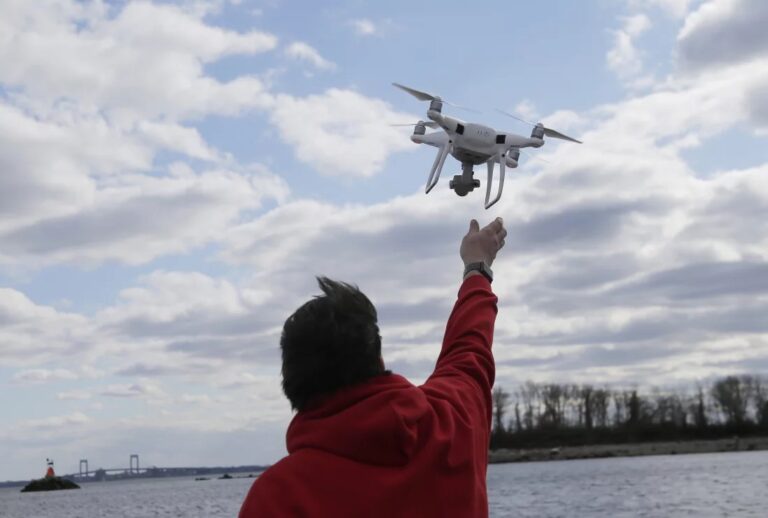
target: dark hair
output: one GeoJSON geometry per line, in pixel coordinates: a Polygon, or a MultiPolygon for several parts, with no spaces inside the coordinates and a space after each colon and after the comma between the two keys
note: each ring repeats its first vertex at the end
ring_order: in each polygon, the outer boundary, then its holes
{"type": "Polygon", "coordinates": [[[324,294],[317,296],[297,309],[285,322],[281,338],[283,390],[295,410],[302,410],[317,396],[329,394],[337,390],[386,372],[381,363],[381,340],[377,323],[377,312],[370,300],[355,286],[331,280],[325,277],[317,277],[318,283],[324,294]]]}

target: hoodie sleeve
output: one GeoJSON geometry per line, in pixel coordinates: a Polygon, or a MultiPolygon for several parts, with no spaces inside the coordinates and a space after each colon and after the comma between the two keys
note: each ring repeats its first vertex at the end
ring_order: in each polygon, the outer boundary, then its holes
{"type": "Polygon", "coordinates": [[[491,390],[494,382],[495,372],[494,358],[491,350],[497,307],[497,297],[493,294],[489,281],[481,275],[467,277],[460,288],[456,302],[447,324],[441,351],[434,372],[423,386],[434,391],[443,393],[454,405],[466,409],[468,402],[475,408],[479,407],[486,419],[486,429],[490,429],[492,407],[491,390]]]}

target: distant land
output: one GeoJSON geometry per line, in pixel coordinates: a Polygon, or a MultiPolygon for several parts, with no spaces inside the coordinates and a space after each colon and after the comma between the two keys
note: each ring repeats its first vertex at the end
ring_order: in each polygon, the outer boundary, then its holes
{"type": "MultiPolygon", "coordinates": [[[[181,467],[161,468],[151,467],[146,469],[142,468],[141,473],[130,473],[128,469],[121,473],[108,474],[101,470],[95,470],[89,473],[88,477],[72,474],[62,475],[62,477],[78,482],[106,482],[119,480],[195,476],[229,473],[245,473],[257,475],[265,470],[270,466],[252,465],[246,466],[193,467],[181,467]]],[[[0,481],[0,488],[25,486],[31,480],[0,481]]]]}
{"type": "Polygon", "coordinates": [[[566,446],[559,448],[503,449],[489,451],[489,463],[525,462],[559,460],[564,460],[661,455],[694,454],[724,452],[742,452],[768,450],[768,437],[758,437],[740,438],[736,437],[727,439],[671,441],[615,444],[599,444],[576,446],[566,446]]]}

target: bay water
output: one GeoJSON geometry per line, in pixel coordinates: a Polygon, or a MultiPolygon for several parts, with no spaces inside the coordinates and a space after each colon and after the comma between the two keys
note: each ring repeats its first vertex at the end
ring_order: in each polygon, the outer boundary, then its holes
{"type": "MultiPolygon", "coordinates": [[[[643,517],[672,517],[685,516],[708,517],[768,517],[768,451],[539,462],[490,465],[488,471],[488,487],[490,514],[494,517],[643,517]]],[[[123,518],[177,517],[200,518],[235,517],[253,479],[245,478],[199,481],[189,478],[143,479],[83,484],[81,490],[21,494],[18,488],[0,488],[0,518],[123,518]]]]}

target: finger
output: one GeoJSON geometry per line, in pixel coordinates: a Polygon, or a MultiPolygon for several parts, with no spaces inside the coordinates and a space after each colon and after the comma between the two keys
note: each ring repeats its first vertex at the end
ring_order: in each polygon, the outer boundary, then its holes
{"type": "Polygon", "coordinates": [[[470,222],[469,229],[469,233],[472,233],[477,232],[480,230],[479,223],[474,219],[473,218],[470,222]]]}
{"type": "Polygon", "coordinates": [[[496,233],[500,232],[503,228],[503,222],[502,218],[499,217],[487,225],[486,229],[487,228],[491,230],[495,233],[496,233]]]}

